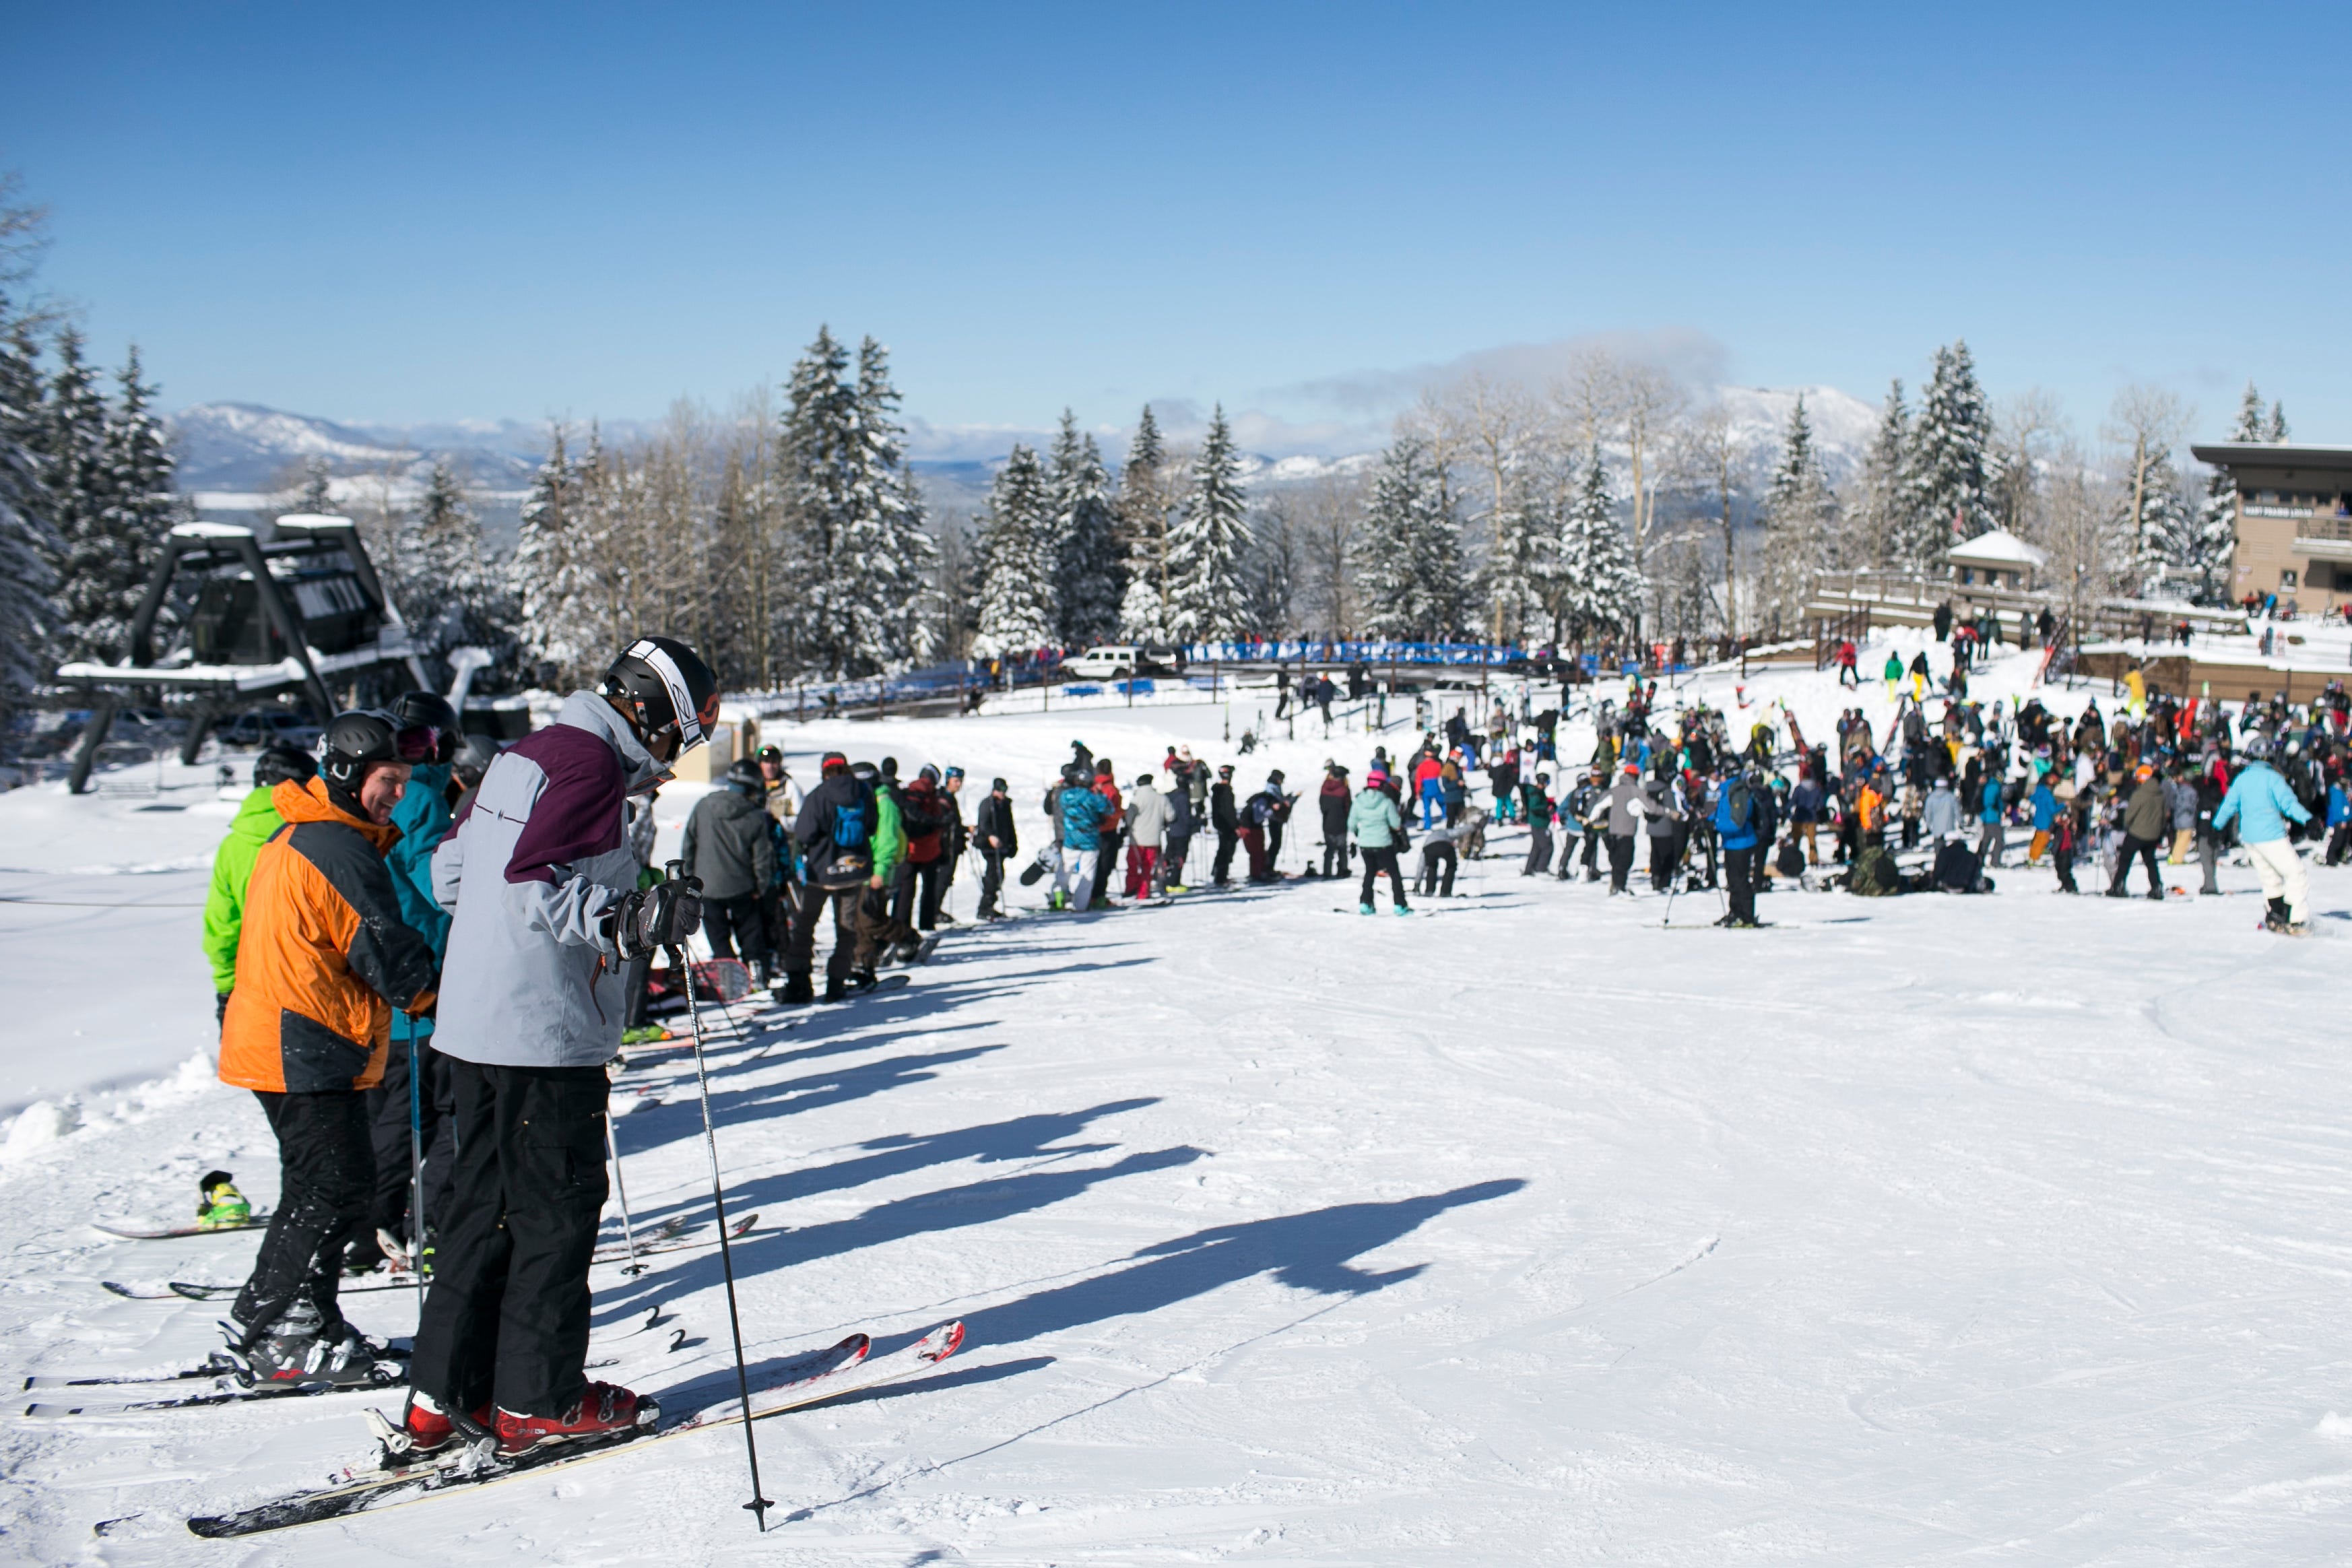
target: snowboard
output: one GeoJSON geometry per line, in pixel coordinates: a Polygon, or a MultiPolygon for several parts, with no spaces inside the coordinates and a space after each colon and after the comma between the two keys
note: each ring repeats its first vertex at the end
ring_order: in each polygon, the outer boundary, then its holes
{"type": "MultiPolygon", "coordinates": [[[[496,1483],[732,1424],[747,1415],[740,1400],[731,1397],[675,1421],[660,1421],[605,1438],[545,1445],[512,1458],[461,1447],[413,1463],[389,1462],[380,1470],[346,1469],[334,1484],[229,1514],[190,1518],[190,1531],[205,1538],[235,1537],[399,1506],[468,1488],[496,1483]]],[[[948,1322],[901,1351],[869,1360],[870,1341],[861,1332],[775,1369],[751,1398],[749,1416],[757,1419],[926,1373],[956,1352],[963,1340],[961,1321],[948,1322]]]]}
{"type": "Polygon", "coordinates": [[[1055,858],[1053,852],[1049,849],[1040,851],[1020,873],[1017,879],[1019,884],[1024,888],[1035,885],[1053,868],[1055,858]]]}

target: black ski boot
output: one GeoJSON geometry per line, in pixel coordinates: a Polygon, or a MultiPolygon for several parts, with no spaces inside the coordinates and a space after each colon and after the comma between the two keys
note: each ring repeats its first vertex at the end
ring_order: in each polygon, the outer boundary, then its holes
{"type": "Polygon", "coordinates": [[[803,1004],[813,1002],[815,996],[811,975],[807,971],[788,973],[778,1000],[784,1004],[803,1004]]]}

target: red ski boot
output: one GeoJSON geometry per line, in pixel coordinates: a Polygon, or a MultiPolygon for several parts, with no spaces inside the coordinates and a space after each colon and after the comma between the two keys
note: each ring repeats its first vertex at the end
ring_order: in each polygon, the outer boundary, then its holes
{"type": "MultiPolygon", "coordinates": [[[[417,1456],[431,1454],[462,1436],[447,1414],[420,1405],[413,1393],[407,1402],[398,1436],[405,1439],[407,1455],[417,1456]]],[[[495,1418],[492,1405],[487,1403],[470,1414],[474,1423],[485,1430],[492,1429],[495,1418]]]]}
{"type": "Polygon", "coordinates": [[[579,1402],[561,1417],[520,1415],[501,1408],[496,1412],[496,1432],[503,1455],[519,1455],[545,1442],[610,1436],[653,1426],[659,1416],[658,1405],[618,1385],[591,1381],[579,1402]]]}

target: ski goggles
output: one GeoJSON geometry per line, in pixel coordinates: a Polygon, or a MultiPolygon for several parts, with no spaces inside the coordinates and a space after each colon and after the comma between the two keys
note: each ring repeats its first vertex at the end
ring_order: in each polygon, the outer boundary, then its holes
{"type": "Polygon", "coordinates": [[[394,752],[400,761],[413,764],[430,763],[436,760],[440,750],[441,731],[436,726],[421,725],[403,728],[395,731],[393,740],[394,752]]]}

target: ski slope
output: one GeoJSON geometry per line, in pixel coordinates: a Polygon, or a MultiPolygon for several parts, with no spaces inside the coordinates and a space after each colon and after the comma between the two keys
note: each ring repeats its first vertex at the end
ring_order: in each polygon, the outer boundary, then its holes
{"type": "MultiPolygon", "coordinates": [[[[2336,1018],[2352,875],[2314,868],[2315,940],[2265,936],[2251,869],[2224,866],[2225,898],[2116,902],[2056,898],[2049,873],[2008,869],[1984,899],[1772,892],[1761,932],[1660,930],[1664,900],[1517,876],[1515,831],[1412,920],[1357,917],[1353,892],[1313,881],[1186,896],[1171,907],[955,928],[908,987],[844,1007],[708,1019],[729,1209],[762,1217],[735,1254],[755,1364],[868,1329],[886,1350],[951,1315],[971,1325],[961,1363],[932,1380],[763,1424],[762,1470],[781,1522],[754,1537],[735,1430],[483,1492],[226,1546],[199,1546],[180,1522],[311,1481],[364,1452],[363,1397],[0,1424],[0,1521],[9,1557],[41,1562],[1045,1563],[2305,1563],[2342,1559],[2352,1538],[2352,1151],[2336,1018]]],[[[217,1306],[118,1300],[95,1281],[241,1279],[251,1237],[116,1243],[89,1218],[177,1215],[215,1164],[268,1202],[275,1159],[254,1102],[184,1067],[213,1034],[194,910],[225,814],[199,768],[159,796],[0,796],[1,891],[8,931],[7,1100],[25,1105],[0,1153],[0,1373],[161,1368],[202,1355],[217,1306]]],[[[1229,761],[1218,707],[772,727],[803,777],[824,747],[1009,777],[1034,846],[1038,786],[1080,736],[1130,780],[1174,741],[1229,761]]],[[[717,1256],[685,1250],[634,1279],[599,1268],[594,1373],[693,1405],[731,1382],[717,1256]]],[[[709,1210],[698,1110],[677,1052],[637,1058],[614,1098],[628,1192],[640,1226],[709,1210]]],[[[1784,698],[1813,737],[1853,698],[1812,672],[1780,672],[1691,684],[1740,723],[1784,698]]],[[[1360,772],[1374,738],[1311,722],[1241,762],[1246,786],[1270,761],[1310,795],[1327,754],[1360,772]]],[[[415,1306],[393,1291],[347,1299],[363,1328],[404,1335],[415,1306]]],[[[2013,695],[2031,678],[2021,658],[1979,679],[1979,697],[2013,695]]],[[[1309,799],[1289,835],[1294,871],[1319,837],[1309,799]]],[[[1874,682],[1858,699],[1882,731],[1892,710],[1874,682]]],[[[1704,893],[1675,906],[1675,925],[1718,912],[1704,893]]]]}

